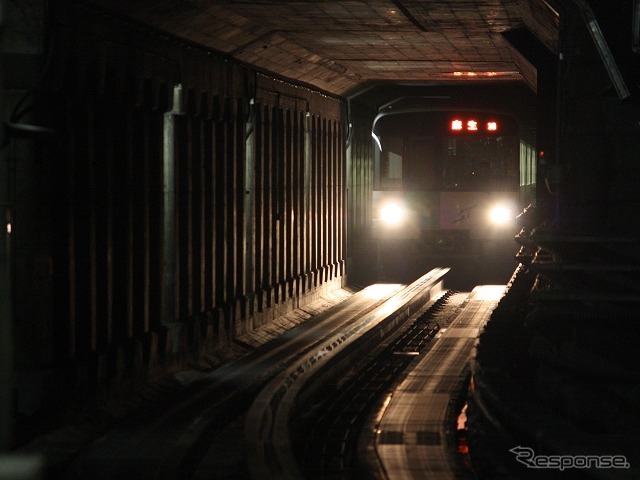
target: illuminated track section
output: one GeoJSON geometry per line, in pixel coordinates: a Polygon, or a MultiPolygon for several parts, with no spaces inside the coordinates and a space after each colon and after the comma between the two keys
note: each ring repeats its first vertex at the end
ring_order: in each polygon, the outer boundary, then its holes
{"type": "Polygon", "coordinates": [[[245,418],[245,436],[247,447],[247,462],[250,468],[252,478],[298,479],[303,477],[297,465],[291,444],[290,419],[292,413],[310,400],[325,383],[339,375],[355,361],[408,318],[435,295],[442,291],[442,281],[449,268],[436,268],[402,289],[379,306],[308,351],[265,386],[253,403],[245,418]]]}
{"type": "Polygon", "coordinates": [[[397,480],[407,480],[433,478],[444,479],[467,478],[451,451],[448,418],[450,402],[454,393],[466,376],[468,362],[472,354],[480,330],[486,322],[503,294],[505,285],[485,285],[474,288],[465,306],[448,328],[441,329],[432,347],[394,392],[377,426],[374,442],[379,464],[385,478],[397,480]]]}

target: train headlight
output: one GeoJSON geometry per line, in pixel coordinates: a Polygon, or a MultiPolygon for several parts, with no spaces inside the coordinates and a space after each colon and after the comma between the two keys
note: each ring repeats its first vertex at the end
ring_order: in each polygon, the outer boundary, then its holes
{"type": "Polygon", "coordinates": [[[510,223],[514,218],[514,214],[513,209],[508,206],[503,204],[499,204],[494,206],[489,213],[489,217],[492,224],[497,225],[504,225],[510,223]]]}
{"type": "Polygon", "coordinates": [[[397,202],[390,202],[383,205],[380,210],[380,218],[383,222],[385,224],[389,226],[395,226],[401,224],[404,219],[406,215],[406,209],[401,203],[397,202]]]}

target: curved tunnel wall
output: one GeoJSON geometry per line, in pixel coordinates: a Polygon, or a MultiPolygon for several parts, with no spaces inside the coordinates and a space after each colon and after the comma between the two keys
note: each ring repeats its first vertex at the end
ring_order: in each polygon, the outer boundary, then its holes
{"type": "MultiPolygon", "coordinates": [[[[19,292],[16,303],[18,370],[45,371],[41,393],[24,416],[34,418],[103,400],[127,385],[147,380],[197,360],[212,349],[229,344],[233,338],[344,284],[345,278],[347,197],[345,132],[342,100],[255,71],[216,54],[79,6],[58,13],[52,25],[54,41],[45,87],[37,103],[39,121],[57,127],[56,141],[39,147],[34,161],[39,165],[37,177],[39,219],[24,223],[15,241],[22,235],[41,237],[40,250],[18,253],[47,259],[47,273],[19,269],[16,282],[19,292]],[[41,300],[38,307],[33,306],[34,294],[41,300]]],[[[18,384],[18,409],[23,400],[18,384]]]]}

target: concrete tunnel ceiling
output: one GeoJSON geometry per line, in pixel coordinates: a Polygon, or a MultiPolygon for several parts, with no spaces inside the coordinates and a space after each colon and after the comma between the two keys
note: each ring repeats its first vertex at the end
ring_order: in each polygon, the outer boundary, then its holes
{"type": "Polygon", "coordinates": [[[214,0],[198,0],[139,2],[104,0],[93,0],[97,4],[178,37],[228,55],[241,62],[338,96],[349,96],[375,84],[447,84],[514,81],[523,82],[536,91],[536,68],[506,39],[510,31],[525,30],[552,52],[557,52],[559,16],[547,0],[214,0]]]}

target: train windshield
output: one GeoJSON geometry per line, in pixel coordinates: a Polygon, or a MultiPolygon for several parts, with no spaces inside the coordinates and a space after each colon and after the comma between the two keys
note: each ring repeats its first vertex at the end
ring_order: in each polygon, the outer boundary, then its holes
{"type": "Polygon", "coordinates": [[[415,122],[394,125],[395,129],[389,128],[385,140],[385,147],[381,153],[380,185],[383,189],[398,188],[407,190],[432,191],[516,191],[519,185],[519,166],[520,144],[517,125],[505,117],[479,117],[471,123],[476,129],[472,131],[465,130],[455,131],[450,127],[453,121],[445,113],[415,122]],[[494,129],[489,129],[487,125],[492,125],[494,129]]]}
{"type": "Polygon", "coordinates": [[[459,190],[468,191],[491,190],[509,190],[516,189],[518,185],[518,163],[519,143],[517,137],[513,136],[483,135],[467,135],[463,136],[451,135],[445,137],[440,153],[437,157],[433,159],[440,178],[436,190],[459,190]]]}

